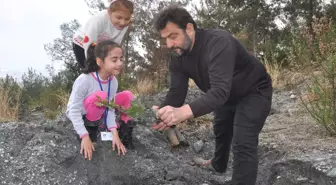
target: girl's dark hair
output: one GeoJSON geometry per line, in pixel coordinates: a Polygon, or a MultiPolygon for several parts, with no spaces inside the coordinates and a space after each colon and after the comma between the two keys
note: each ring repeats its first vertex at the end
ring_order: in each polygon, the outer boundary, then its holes
{"type": "Polygon", "coordinates": [[[126,10],[130,12],[130,14],[133,14],[134,8],[134,6],[132,2],[128,0],[117,0],[112,3],[111,3],[109,8],[111,12],[113,12],[119,10],[126,10]]]}
{"type": "Polygon", "coordinates": [[[83,71],[83,73],[87,74],[91,72],[96,72],[99,68],[98,64],[97,66],[96,58],[98,58],[104,61],[104,60],[108,55],[109,52],[115,48],[121,48],[121,46],[115,42],[111,40],[104,40],[97,43],[98,44],[93,43],[90,45],[87,51],[87,58],[85,61],[85,67],[83,71]]]}

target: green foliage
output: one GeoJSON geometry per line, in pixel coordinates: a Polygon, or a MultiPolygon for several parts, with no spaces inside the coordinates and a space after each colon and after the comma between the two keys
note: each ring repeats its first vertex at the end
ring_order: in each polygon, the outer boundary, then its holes
{"type": "Polygon", "coordinates": [[[22,80],[21,85],[12,77],[7,75],[5,78],[0,78],[0,90],[2,98],[0,107],[2,112],[0,117],[6,116],[6,119],[17,119],[19,114],[29,113],[27,112],[38,107],[41,107],[45,114],[48,119],[53,119],[63,111],[65,107],[68,100],[68,93],[65,89],[65,85],[63,80],[57,76],[52,76],[50,79],[30,68],[27,73],[22,76],[22,80]]]}
{"type": "Polygon", "coordinates": [[[250,51],[255,53],[255,54],[259,53],[259,47],[263,41],[269,38],[278,33],[273,30],[276,30],[276,26],[274,22],[275,17],[279,14],[277,7],[267,3],[267,1],[263,0],[216,0],[214,1],[210,0],[206,0],[201,2],[201,7],[195,7],[196,12],[197,16],[197,22],[201,27],[208,28],[216,28],[225,29],[229,31],[235,35],[242,35],[239,38],[250,51]]]}
{"type": "Polygon", "coordinates": [[[304,38],[304,37],[299,31],[297,32],[296,32],[291,36],[290,45],[286,46],[288,51],[286,59],[288,62],[288,64],[296,69],[300,68],[304,68],[308,66],[312,66],[313,65],[315,61],[314,61],[312,56],[313,54],[308,46],[308,40],[304,38]]]}
{"type": "MultiPolygon", "coordinates": [[[[81,73],[81,71],[78,63],[75,59],[75,57],[74,53],[72,49],[72,39],[74,34],[78,29],[81,25],[80,24],[77,20],[72,20],[72,21],[65,23],[63,23],[60,27],[62,37],[54,39],[54,41],[50,43],[44,44],[44,48],[48,55],[52,57],[52,61],[60,61],[64,62],[64,69],[63,69],[56,74],[50,75],[53,76],[58,76],[66,85],[66,90],[71,91],[72,85],[75,80],[81,73]]],[[[52,69],[51,65],[47,68],[52,69]]],[[[49,72],[51,72],[50,69],[49,72]]]]}
{"type": "Polygon", "coordinates": [[[53,73],[54,69],[49,66],[48,71],[49,69],[50,76],[49,78],[39,73],[32,69],[28,69],[28,72],[22,76],[22,92],[23,90],[21,101],[20,103],[22,108],[25,109],[32,110],[38,107],[42,108],[47,118],[52,119],[56,118],[56,116],[60,114],[64,109],[68,100],[67,80],[63,73],[59,73],[55,74],[53,73]]]}
{"type": "Polygon", "coordinates": [[[316,77],[314,78],[313,84],[309,86],[309,92],[315,96],[316,100],[311,101],[304,104],[306,108],[309,112],[312,118],[315,119],[316,123],[324,127],[330,134],[335,135],[336,135],[336,118],[335,99],[336,97],[332,89],[324,88],[320,81],[322,81],[316,77]]]}
{"type": "Polygon", "coordinates": [[[327,5],[326,6],[326,16],[332,20],[333,24],[335,24],[336,22],[336,3],[335,1],[331,1],[331,3],[327,5]]]}
{"type": "MultiPolygon", "coordinates": [[[[319,28],[313,25],[313,18],[325,15],[335,24],[336,18],[336,6],[334,1],[326,5],[321,0],[313,1],[306,1],[302,0],[296,1],[273,0],[271,4],[264,0],[203,0],[200,7],[194,6],[188,9],[196,20],[199,27],[208,28],[222,28],[231,32],[252,52],[258,56],[262,54],[264,59],[270,62],[270,66],[279,66],[272,63],[295,65],[299,70],[303,66],[319,66],[323,72],[324,78],[323,83],[316,80],[310,91],[315,94],[326,93],[318,95],[322,98],[319,104],[309,106],[314,108],[317,122],[331,123],[332,107],[332,102],[335,98],[332,90],[330,92],[318,84],[325,84],[333,90],[333,82],[335,52],[330,49],[336,47],[331,41],[336,41],[335,30],[319,34],[319,28]],[[282,28],[276,27],[275,22],[280,22],[284,24],[282,28]]],[[[54,118],[65,106],[74,81],[81,72],[72,50],[72,37],[81,25],[76,19],[60,25],[61,37],[55,39],[50,43],[44,45],[45,50],[53,61],[62,61],[64,65],[62,70],[57,72],[52,66],[48,66],[50,78],[44,76],[31,69],[22,76],[22,84],[18,84],[13,78],[8,76],[0,80],[0,85],[9,90],[9,96],[8,108],[17,105],[16,92],[22,92],[22,99],[20,94],[21,108],[27,105],[31,108],[42,106],[48,117],[54,118]]],[[[171,3],[178,3],[184,6],[193,1],[187,0],[164,1],[150,0],[134,0],[135,8],[131,27],[123,42],[124,56],[124,69],[122,74],[118,77],[119,91],[134,87],[140,79],[150,79],[152,84],[145,88],[148,82],[138,85],[137,89],[144,89],[143,93],[154,87],[159,90],[165,88],[168,83],[167,62],[168,51],[163,46],[164,42],[153,28],[151,23],[156,13],[171,3]],[[145,52],[139,53],[139,49],[145,52]]],[[[92,14],[106,8],[101,0],[85,0],[92,14]]],[[[142,111],[142,106],[133,103],[131,110],[122,110],[134,115],[139,115],[142,111]]],[[[115,107],[113,102],[107,106],[115,107]]]]}
{"type": "MultiPolygon", "coordinates": [[[[26,103],[30,105],[35,106],[35,102],[38,98],[39,100],[40,95],[44,88],[47,82],[47,78],[40,73],[38,73],[34,70],[31,68],[29,68],[27,73],[24,73],[22,77],[23,93],[23,100],[22,98],[23,103],[26,103]]],[[[35,107],[31,107],[29,108],[33,108],[35,107]]]]}
{"type": "Polygon", "coordinates": [[[38,102],[39,106],[43,107],[43,109],[45,116],[49,119],[54,119],[58,116],[63,112],[64,112],[69,98],[69,94],[63,89],[58,89],[46,88],[41,94],[38,102]]]}
{"type": "Polygon", "coordinates": [[[130,88],[132,84],[130,79],[128,79],[127,75],[121,75],[121,76],[118,80],[118,91],[121,91],[130,89],[130,88]]]}
{"type": "Polygon", "coordinates": [[[310,114],[316,121],[316,123],[322,126],[332,135],[336,135],[336,25],[333,25],[324,19],[320,19],[320,20],[314,23],[314,27],[319,29],[314,30],[316,40],[318,41],[316,47],[314,42],[307,42],[311,44],[307,46],[311,48],[317,49],[314,54],[315,55],[316,63],[318,68],[321,72],[321,74],[317,75],[312,74],[313,79],[312,83],[308,85],[308,89],[310,93],[315,98],[312,100],[307,102],[303,101],[304,105],[310,114]]]}

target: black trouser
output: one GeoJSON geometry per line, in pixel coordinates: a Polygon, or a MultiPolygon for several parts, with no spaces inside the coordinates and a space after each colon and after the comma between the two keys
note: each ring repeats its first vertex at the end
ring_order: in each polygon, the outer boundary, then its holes
{"type": "Polygon", "coordinates": [[[97,140],[98,127],[102,124],[103,124],[104,118],[103,120],[104,116],[102,116],[99,120],[95,121],[90,121],[86,119],[85,115],[83,115],[83,118],[82,116],[84,123],[84,125],[87,130],[87,131],[89,134],[90,139],[92,142],[96,142],[97,140]]]}
{"type": "Polygon", "coordinates": [[[219,172],[226,172],[231,144],[232,142],[233,164],[233,169],[232,184],[237,185],[254,185],[256,181],[258,166],[258,152],[259,134],[270,111],[272,99],[272,85],[268,85],[262,89],[257,89],[242,99],[236,104],[231,106],[229,105],[225,105],[219,108],[215,111],[214,126],[215,141],[216,145],[215,154],[211,165],[219,172]]]}
{"type": "Polygon", "coordinates": [[[76,59],[79,64],[80,67],[83,68],[85,67],[85,60],[86,60],[85,56],[85,52],[83,48],[74,43],[72,43],[73,49],[75,56],[76,59]]]}
{"type": "Polygon", "coordinates": [[[98,130],[98,126],[85,126],[85,127],[87,130],[88,131],[91,142],[97,142],[97,136],[98,130]]]}

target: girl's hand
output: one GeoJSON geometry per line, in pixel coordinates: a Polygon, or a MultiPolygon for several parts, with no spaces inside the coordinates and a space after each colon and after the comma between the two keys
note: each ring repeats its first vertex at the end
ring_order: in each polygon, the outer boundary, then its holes
{"type": "Polygon", "coordinates": [[[120,155],[120,150],[123,154],[124,156],[126,152],[126,148],[125,147],[120,140],[118,133],[119,132],[115,129],[111,132],[113,132],[112,148],[113,152],[115,150],[115,146],[117,146],[118,151],[118,155],[120,155]]]}
{"type": "Polygon", "coordinates": [[[92,154],[94,150],[95,152],[95,149],[93,143],[91,141],[89,136],[88,135],[84,137],[83,137],[81,141],[81,145],[80,154],[83,154],[84,151],[85,160],[86,159],[88,158],[90,161],[92,158],[92,154]]]}

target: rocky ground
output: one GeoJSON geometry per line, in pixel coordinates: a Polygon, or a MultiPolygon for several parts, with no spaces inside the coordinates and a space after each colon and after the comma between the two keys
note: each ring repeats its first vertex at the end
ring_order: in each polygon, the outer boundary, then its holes
{"type": "MultiPolygon", "coordinates": [[[[134,141],[136,150],[130,151],[124,156],[117,156],[115,152],[111,151],[111,144],[107,142],[98,142],[94,153],[93,160],[89,161],[85,160],[83,156],[79,154],[79,141],[71,127],[71,123],[62,115],[57,121],[46,121],[39,112],[33,114],[30,118],[18,123],[0,123],[0,184],[16,185],[23,184],[45,185],[49,184],[74,185],[80,184],[111,185],[145,184],[182,185],[209,185],[230,184],[231,167],[226,174],[218,174],[201,169],[193,164],[192,157],[197,156],[211,158],[214,150],[214,139],[211,123],[211,115],[188,121],[178,127],[191,145],[174,149],[170,148],[164,137],[158,132],[152,131],[148,125],[150,118],[145,116],[138,120],[138,124],[134,131],[134,141]]],[[[313,121],[299,104],[297,94],[289,91],[274,91],[273,108],[260,137],[260,165],[257,185],[329,185],[336,184],[336,138],[329,137],[323,129],[315,125],[313,121]]],[[[140,100],[149,105],[158,104],[164,97],[164,92],[155,96],[151,100],[147,97],[140,100]]],[[[187,102],[191,101],[201,95],[202,93],[195,89],[191,89],[188,94],[187,102]]],[[[146,115],[151,114],[148,109],[146,115]]]]}

